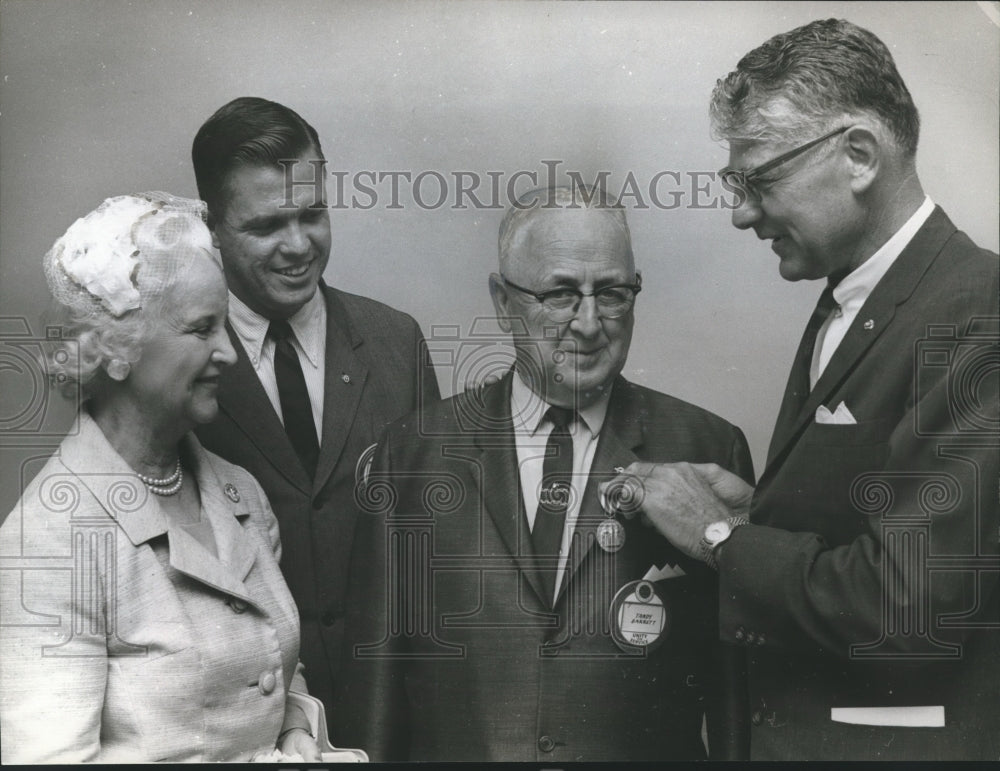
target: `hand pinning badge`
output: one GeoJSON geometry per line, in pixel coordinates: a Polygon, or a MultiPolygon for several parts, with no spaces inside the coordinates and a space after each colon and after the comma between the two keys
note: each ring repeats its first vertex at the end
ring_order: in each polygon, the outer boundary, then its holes
{"type": "MultiPolygon", "coordinates": [[[[611,484],[600,490],[600,504],[607,516],[597,527],[596,536],[599,546],[608,553],[614,553],[620,550],[625,542],[625,528],[617,518],[619,514],[626,518],[632,518],[638,510],[642,500],[641,487],[629,483],[630,477],[625,477],[622,481],[611,484]]],[[[622,475],[626,470],[622,467],[615,467],[615,474],[622,475]]]]}

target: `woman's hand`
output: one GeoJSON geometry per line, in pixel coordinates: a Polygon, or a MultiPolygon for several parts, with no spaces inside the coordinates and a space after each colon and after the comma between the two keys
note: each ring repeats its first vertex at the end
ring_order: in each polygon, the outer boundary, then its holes
{"type": "Polygon", "coordinates": [[[278,749],[285,755],[299,755],[304,762],[321,762],[321,753],[316,741],[304,728],[293,728],[285,733],[278,744],[278,749]]]}

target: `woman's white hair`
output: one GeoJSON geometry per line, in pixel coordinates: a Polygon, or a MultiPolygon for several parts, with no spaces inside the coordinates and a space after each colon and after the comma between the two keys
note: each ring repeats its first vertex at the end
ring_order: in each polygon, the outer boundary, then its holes
{"type": "Polygon", "coordinates": [[[194,259],[212,255],[211,237],[206,224],[205,203],[160,192],[110,197],[90,213],[76,221],[45,255],[43,267],[53,301],[44,321],[48,330],[43,365],[52,383],[63,387],[64,393],[76,393],[78,383],[85,397],[91,395],[95,379],[111,361],[131,365],[140,359],[143,339],[150,324],[157,321],[165,292],[194,259]]]}

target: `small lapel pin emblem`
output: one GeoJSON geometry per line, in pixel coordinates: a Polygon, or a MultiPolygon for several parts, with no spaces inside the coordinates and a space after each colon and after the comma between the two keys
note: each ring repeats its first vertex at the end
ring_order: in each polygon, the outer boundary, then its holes
{"type": "Polygon", "coordinates": [[[240,495],[237,489],[234,485],[230,483],[226,483],[224,487],[224,493],[231,501],[235,503],[240,501],[240,495]]]}
{"type": "Polygon", "coordinates": [[[869,331],[873,329],[875,324],[873,319],[869,319],[864,322],[863,326],[865,330],[869,330],[869,331]]]}
{"type": "Polygon", "coordinates": [[[351,380],[351,379],[349,375],[350,374],[344,373],[341,378],[344,383],[346,384],[350,384],[351,380]]]}

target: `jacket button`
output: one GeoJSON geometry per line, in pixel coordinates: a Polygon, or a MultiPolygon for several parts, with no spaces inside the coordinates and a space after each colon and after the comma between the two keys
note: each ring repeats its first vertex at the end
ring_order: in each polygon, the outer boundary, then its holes
{"type": "Polygon", "coordinates": [[[329,611],[322,616],[321,621],[322,624],[327,627],[332,626],[336,623],[339,617],[339,614],[333,611],[329,611]]]}
{"type": "Polygon", "coordinates": [[[320,510],[326,505],[326,500],[321,498],[317,498],[312,502],[312,506],[313,510],[320,510]]]}
{"type": "Polygon", "coordinates": [[[555,743],[553,739],[547,735],[543,735],[538,740],[537,745],[540,751],[548,753],[551,752],[555,749],[555,743]]]}
{"type": "Polygon", "coordinates": [[[230,597],[227,601],[227,603],[235,613],[240,614],[244,613],[247,609],[248,605],[244,600],[236,597],[230,597]]]}
{"type": "Polygon", "coordinates": [[[260,691],[264,696],[271,694],[275,689],[277,681],[273,672],[268,671],[261,674],[258,685],[260,691]]]}
{"type": "Polygon", "coordinates": [[[762,713],[759,709],[753,712],[751,717],[751,721],[754,726],[758,726],[761,725],[763,718],[762,713]]]}

